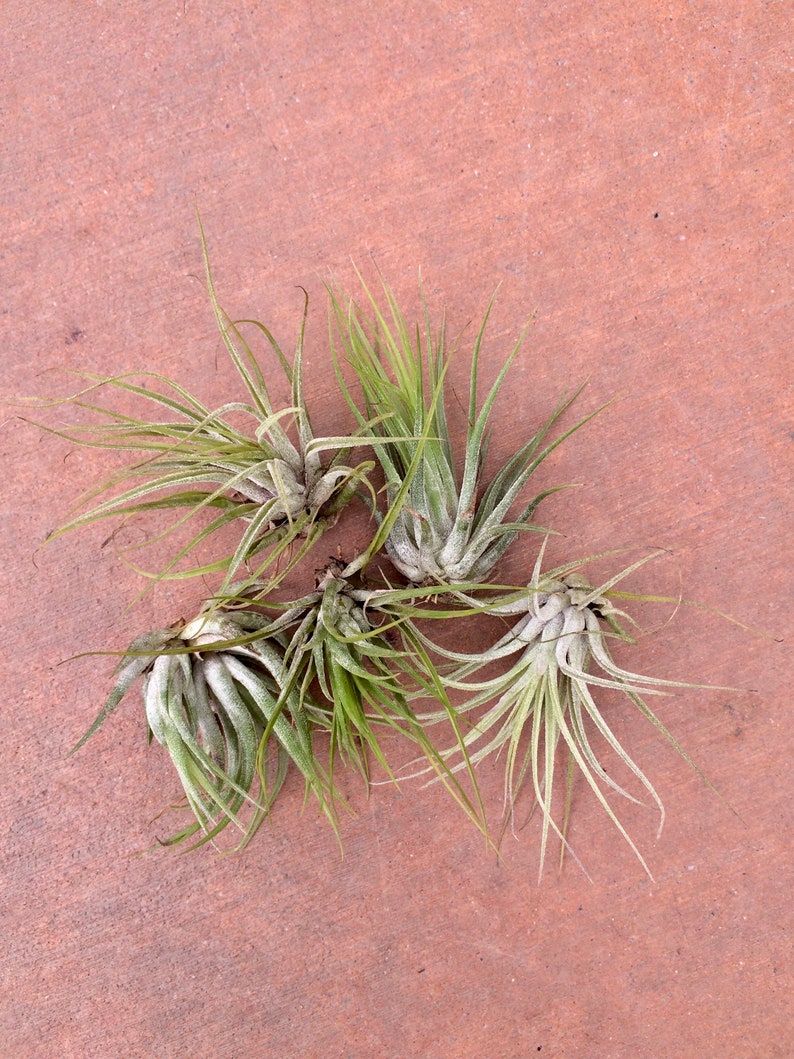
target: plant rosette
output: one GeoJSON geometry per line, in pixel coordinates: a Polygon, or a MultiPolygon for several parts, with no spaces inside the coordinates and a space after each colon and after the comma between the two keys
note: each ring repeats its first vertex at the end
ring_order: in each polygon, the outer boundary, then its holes
{"type": "Polygon", "coordinates": [[[249,571],[252,582],[278,562],[281,581],[360,490],[374,494],[367,478],[376,464],[371,458],[353,464],[348,460],[353,450],[372,445],[362,429],[346,435],[315,437],[304,397],[303,352],[308,300],[306,295],[295,355],[291,364],[268,329],[256,320],[232,322],[222,310],[216,297],[202,230],[208,289],[222,340],[246,391],[246,398],[211,409],[176,382],[151,371],[110,378],[84,373],[88,386],[68,399],[36,404],[71,404],[102,418],[61,431],[41,424],[44,429],[82,445],[137,454],[140,458],[85,495],[79,507],[89,507],[53,533],[51,537],[112,517],[125,517],[161,510],[183,510],[177,522],[154,538],[159,540],[202,512],[214,515],[173,557],[156,578],[204,576],[217,572],[225,572],[224,590],[256,556],[260,557],[249,571]],[[291,386],[291,406],[279,409],[273,408],[262,369],[242,333],[244,324],[256,330],[268,344],[291,386]],[[245,527],[232,554],[188,569],[179,565],[203,543],[231,523],[241,521],[245,527]],[[88,395],[105,386],[153,405],[160,417],[138,418],[92,403],[88,395]],[[293,552],[290,546],[299,538],[303,544],[293,552]]]}
{"type": "Polygon", "coordinates": [[[335,827],[334,798],[329,781],[318,765],[312,743],[313,725],[321,715],[308,698],[285,692],[284,667],[285,643],[276,635],[250,634],[250,624],[261,625],[257,617],[236,612],[222,615],[203,613],[180,629],[157,630],[134,640],[117,666],[115,684],[99,715],[71,752],[78,750],[101,726],[140,678],[148,732],[168,753],[181,782],[193,821],[162,844],[175,845],[200,834],[190,849],[215,839],[228,824],[233,823],[243,835],[238,848],[246,845],[270,810],[284,782],[290,762],[296,767],[335,827]]]}
{"type": "Polygon", "coordinates": [[[335,336],[364,393],[365,416],[341,378],[339,351],[335,356],[338,379],[363,432],[382,440],[375,452],[385,474],[388,505],[398,504],[384,547],[396,569],[414,585],[484,582],[513,540],[523,530],[539,528],[529,523],[541,501],[561,487],[548,488],[510,513],[532,475],[551,452],[598,411],[589,414],[549,443],[546,437],[580,392],[561,401],[547,421],[509,459],[486,487],[483,481],[483,469],[488,447],[490,414],[508,371],[524,341],[522,333],[478,411],[478,369],[484,335],[493,304],[492,299],[475,339],[469,383],[469,404],[462,473],[458,481],[445,407],[445,387],[449,362],[444,323],[434,338],[426,305],[424,334],[410,329],[388,285],[382,283],[387,309],[382,311],[362,280],[371,316],[351,301],[345,309],[342,299],[331,290],[332,344],[335,336]]]}
{"type": "MultiPolygon", "coordinates": [[[[484,652],[468,654],[445,649],[422,636],[427,649],[455,663],[453,670],[444,674],[445,686],[467,696],[455,706],[462,717],[484,708],[463,739],[468,758],[451,765],[452,771],[478,764],[491,755],[505,750],[505,826],[512,820],[519,791],[528,780],[542,817],[539,873],[543,870],[550,830],[560,838],[563,852],[572,852],[566,837],[573,778],[577,768],[650,877],[650,869],[608,801],[609,791],[638,804],[639,800],[608,773],[593,742],[594,735],[602,740],[649,796],[659,813],[659,835],[664,824],[664,808],[657,791],[614,734],[595,698],[606,690],[622,692],[711,788],[706,777],[642,697],[663,694],[666,688],[694,688],[700,685],[645,676],[623,669],[614,662],[609,646],[611,638],[634,644],[624,622],[636,623],[610,599],[610,589],[654,556],[641,559],[596,588],[576,571],[583,563],[570,564],[541,575],[542,550],[531,580],[523,594],[512,591],[503,604],[495,598],[482,606],[483,613],[517,618],[513,626],[484,652]],[[553,815],[553,795],[559,745],[564,746],[568,754],[564,819],[559,825],[553,815]],[[510,664],[501,674],[477,681],[480,670],[507,659],[510,664]]],[[[461,752],[456,745],[444,753],[448,762],[461,752]]],[[[441,713],[422,715],[426,723],[443,719],[441,713]]]]}

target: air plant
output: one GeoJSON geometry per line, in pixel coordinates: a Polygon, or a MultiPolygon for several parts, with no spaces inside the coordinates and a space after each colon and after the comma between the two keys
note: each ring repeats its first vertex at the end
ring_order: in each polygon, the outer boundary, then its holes
{"type": "MultiPolygon", "coordinates": [[[[563,852],[570,848],[566,836],[573,777],[577,768],[650,877],[648,866],[609,803],[609,791],[636,803],[640,801],[609,774],[591,740],[595,732],[639,783],[659,811],[659,835],[664,823],[664,807],[653,785],[624,748],[608,724],[596,700],[600,688],[621,692],[654,726],[710,787],[709,781],[645,701],[644,695],[663,694],[662,688],[690,688],[696,685],[650,677],[628,671],[615,664],[609,648],[609,638],[634,643],[624,624],[635,622],[613,603],[609,590],[652,557],[641,559],[596,588],[575,571],[583,564],[569,564],[541,575],[542,549],[523,597],[512,593],[506,602],[490,601],[483,609],[500,616],[518,616],[516,623],[494,645],[478,654],[463,654],[425,643],[457,665],[454,671],[445,675],[446,685],[469,696],[457,707],[462,716],[487,706],[462,740],[468,752],[465,767],[477,764],[493,754],[505,750],[505,825],[512,819],[521,786],[529,781],[542,817],[540,869],[542,873],[550,830],[561,840],[563,852]],[[561,825],[554,820],[553,801],[558,746],[562,743],[569,752],[564,817],[561,825]],[[486,666],[506,659],[514,659],[503,673],[484,679],[470,679],[486,666]]],[[[448,761],[460,752],[457,745],[444,754],[448,761]]],[[[465,766],[462,760],[453,769],[465,766]]]]}
{"type": "MultiPolygon", "coordinates": [[[[476,782],[470,770],[474,794],[469,797],[453,776],[410,705],[415,696],[433,696],[459,735],[457,720],[441,678],[422,645],[413,620],[419,614],[442,614],[417,608],[417,589],[374,589],[347,571],[354,565],[335,558],[316,573],[316,590],[299,600],[280,606],[260,597],[241,601],[241,606],[281,610],[267,627],[267,636],[276,632],[285,637],[284,668],[281,679],[284,691],[305,703],[316,724],[329,732],[328,764],[323,767],[333,789],[338,763],[354,767],[370,785],[372,763],[377,763],[389,780],[397,781],[381,739],[380,731],[395,731],[419,748],[467,814],[485,834],[486,827],[476,782]]],[[[465,747],[460,743],[465,762],[465,747]]]]}
{"type": "Polygon", "coordinates": [[[101,415],[101,420],[54,433],[85,445],[139,454],[141,458],[83,497],[83,506],[112,493],[58,529],[53,536],[114,516],[128,516],[160,509],[187,510],[166,534],[202,511],[217,512],[178,552],[159,576],[187,577],[225,570],[227,588],[240,567],[257,555],[263,555],[249,576],[256,581],[273,562],[282,560],[298,537],[306,542],[280,569],[282,578],[360,489],[371,489],[367,480],[375,461],[348,462],[352,451],[363,444],[358,432],[353,435],[314,437],[303,391],[303,349],[308,300],[306,295],[295,355],[291,365],[268,328],[255,320],[232,322],[218,305],[202,230],[208,289],[222,340],[246,389],[246,398],[212,410],[176,382],[149,371],[136,376],[155,384],[154,389],[128,375],[107,378],[85,373],[89,386],[69,400],[76,406],[101,415]],[[245,322],[265,338],[291,385],[291,406],[276,410],[270,400],[264,374],[240,329],[245,322]],[[238,519],[245,525],[233,554],[187,570],[171,571],[203,541],[238,519]],[[154,405],[163,418],[135,418],[90,402],[89,394],[105,385],[154,405]]]}
{"type": "Polygon", "coordinates": [[[510,511],[537,467],[562,441],[597,413],[593,412],[546,444],[547,435],[582,390],[561,401],[545,424],[509,458],[487,487],[483,487],[483,467],[489,440],[489,418],[508,371],[524,340],[522,333],[478,412],[478,367],[482,344],[493,301],[489,305],[474,344],[469,386],[468,418],[462,473],[458,481],[445,407],[445,382],[449,363],[443,321],[437,338],[433,336],[426,305],[424,338],[418,326],[412,333],[390,289],[383,283],[387,309],[383,312],[365,286],[372,313],[371,319],[352,301],[346,309],[339,297],[331,292],[332,318],[344,358],[351,365],[363,391],[366,415],[361,413],[340,375],[338,356],[336,374],[363,431],[385,440],[376,453],[384,472],[389,503],[410,482],[386,541],[386,549],[394,566],[413,584],[482,582],[520,531],[537,528],[529,524],[540,502],[556,490],[550,487],[527,502],[512,517],[510,511]],[[416,465],[418,438],[422,439],[422,460],[416,465]]]}
{"type": "Polygon", "coordinates": [[[80,748],[102,725],[140,677],[149,734],[166,749],[177,772],[194,821],[165,842],[172,846],[201,833],[193,847],[215,839],[230,822],[244,833],[240,845],[246,845],[273,804],[293,763],[335,827],[332,790],[329,780],[318,765],[312,745],[313,725],[320,714],[309,697],[285,690],[284,667],[285,641],[265,628],[261,616],[236,611],[220,614],[205,612],[183,626],[156,631],[135,639],[117,666],[115,684],[101,712],[71,752],[80,748]],[[249,807],[247,820],[240,812],[249,807]]]}

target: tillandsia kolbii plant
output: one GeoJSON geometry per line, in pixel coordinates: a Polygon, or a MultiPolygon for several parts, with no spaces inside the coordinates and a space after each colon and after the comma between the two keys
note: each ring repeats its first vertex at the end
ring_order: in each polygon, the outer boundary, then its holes
{"type": "MultiPolygon", "coordinates": [[[[711,788],[706,777],[642,697],[663,694],[663,688],[694,688],[693,684],[645,676],[617,666],[609,648],[609,639],[635,643],[625,624],[635,624],[630,616],[616,607],[610,594],[615,585],[655,556],[646,556],[595,588],[577,571],[584,565],[582,561],[540,573],[545,543],[524,594],[513,593],[502,603],[492,598],[483,608],[488,614],[519,619],[494,644],[476,655],[453,652],[423,639],[429,649],[457,663],[455,670],[444,675],[447,686],[468,696],[456,707],[462,715],[485,708],[463,740],[469,755],[451,768],[472,767],[496,752],[505,751],[505,827],[513,817],[520,788],[528,781],[542,816],[539,875],[543,868],[550,830],[560,838],[563,853],[570,848],[566,835],[573,779],[577,768],[650,877],[648,866],[611,806],[607,794],[611,791],[633,802],[641,801],[619,784],[607,771],[592,739],[600,740],[639,783],[659,811],[659,835],[664,823],[664,806],[655,788],[612,731],[595,698],[599,688],[622,692],[711,788]],[[553,812],[555,770],[560,743],[568,752],[565,807],[562,824],[556,823],[553,812]],[[485,667],[506,659],[513,659],[506,671],[478,681],[475,676],[485,667]]],[[[457,745],[444,754],[448,761],[460,752],[457,745]]]]}
{"type": "Polygon", "coordinates": [[[262,617],[236,611],[220,615],[205,612],[183,626],[154,631],[133,641],[117,667],[115,684],[100,714],[71,752],[78,750],[101,726],[140,677],[148,731],[168,753],[177,772],[194,819],[163,844],[176,845],[197,836],[192,848],[214,839],[232,822],[242,833],[241,846],[246,845],[270,809],[283,785],[290,762],[297,768],[335,828],[336,824],[331,783],[318,765],[312,743],[312,726],[321,715],[307,694],[300,696],[287,690],[284,675],[285,640],[276,634],[262,635],[262,617]]]}
{"type": "Polygon", "coordinates": [[[370,459],[350,464],[350,452],[365,445],[357,431],[354,435],[314,437],[303,390],[303,349],[308,300],[307,295],[292,365],[266,326],[255,320],[232,322],[220,307],[214,290],[204,234],[201,230],[208,289],[222,340],[246,389],[246,398],[212,410],[179,384],[154,372],[139,373],[143,380],[159,385],[159,390],[133,381],[130,375],[106,378],[85,373],[89,386],[67,401],[102,416],[101,420],[54,433],[85,445],[139,454],[140,459],[83,497],[83,506],[112,493],[53,533],[52,537],[101,519],[166,509],[187,510],[169,532],[200,512],[219,511],[174,557],[160,576],[187,577],[225,571],[227,588],[241,566],[260,556],[250,576],[255,581],[278,559],[282,578],[360,489],[371,490],[367,476],[376,464],[370,459]],[[263,335],[292,387],[292,405],[275,411],[270,400],[264,374],[240,329],[246,323],[263,335]],[[245,526],[233,554],[186,570],[176,566],[213,534],[239,519],[245,526]],[[150,403],[169,418],[139,419],[88,402],[91,392],[108,385],[150,403]],[[289,547],[300,537],[308,543],[293,554],[289,547]]]}
{"type": "Polygon", "coordinates": [[[508,371],[524,341],[522,333],[478,411],[478,369],[483,339],[493,304],[492,298],[475,340],[471,366],[467,425],[462,474],[458,482],[445,405],[445,384],[449,364],[443,319],[438,335],[434,337],[425,303],[424,337],[418,325],[412,332],[387,284],[382,283],[387,308],[383,311],[362,281],[371,316],[351,301],[346,307],[338,295],[330,291],[333,325],[344,359],[351,365],[364,394],[365,413],[361,412],[341,378],[337,356],[337,375],[363,431],[387,441],[375,451],[385,473],[387,498],[391,502],[410,476],[407,492],[385,542],[393,566],[413,584],[483,582],[520,531],[537,528],[529,523],[541,501],[557,490],[548,488],[527,502],[512,517],[510,512],[535,470],[559,444],[596,414],[592,412],[547,444],[547,435],[582,390],[561,401],[547,421],[508,460],[484,489],[483,467],[488,447],[490,414],[508,371]],[[423,438],[421,462],[415,466],[418,438],[423,438]]]}
{"type": "Polygon", "coordinates": [[[253,636],[277,634],[286,638],[282,684],[285,694],[296,694],[317,727],[326,730],[329,736],[328,763],[323,768],[334,792],[334,778],[340,764],[354,767],[369,785],[374,762],[393,783],[396,777],[379,737],[379,731],[396,731],[419,749],[469,817],[487,835],[485,816],[474,775],[469,769],[472,793],[468,795],[446,764],[414,712],[411,702],[415,697],[431,697],[439,704],[460,740],[459,747],[465,765],[466,751],[441,677],[423,647],[414,623],[415,612],[438,618],[439,611],[416,610],[417,589],[372,589],[359,576],[346,573],[351,565],[335,558],[316,573],[316,591],[288,604],[273,603],[262,594],[225,603],[245,608],[234,613],[238,622],[261,630],[253,636]],[[261,613],[275,610],[278,614],[265,626],[261,613]]]}

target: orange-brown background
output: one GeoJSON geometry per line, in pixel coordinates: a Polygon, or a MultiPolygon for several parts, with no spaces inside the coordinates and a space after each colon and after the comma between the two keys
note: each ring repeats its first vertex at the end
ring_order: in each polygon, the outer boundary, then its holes
{"type": "MultiPolygon", "coordinates": [[[[15,394],[66,393],[65,369],[118,373],[145,366],[177,377],[217,404],[231,395],[203,282],[194,206],[202,211],[221,299],[233,315],[259,315],[290,345],[306,287],[311,295],[308,395],[324,430],[346,425],[333,403],[321,280],[331,273],[351,287],[353,260],[372,276],[372,258],[412,309],[420,267],[435,310],[446,304],[451,332],[476,319],[501,283],[482,374],[491,380],[528,314],[537,317],[495,416],[494,462],[507,455],[568,388],[589,377],[581,409],[621,396],[545,465],[539,481],[583,483],[547,502],[545,520],[564,532],[554,555],[570,557],[621,546],[672,551],[633,582],[638,589],[704,601],[771,635],[760,638],[689,608],[620,658],[644,671],[744,689],[683,692],[659,703],[663,717],[740,817],[709,791],[642,719],[618,708],[614,721],[665,800],[669,820],[658,843],[650,810],[622,812],[656,876],[652,883],[582,789],[575,800],[572,839],[594,882],[569,863],[536,884],[538,833],[534,823],[506,841],[499,864],[441,790],[377,788],[367,802],[351,783],[357,815],[343,822],[345,857],[294,784],[244,856],[138,854],[163,830],[151,821],[178,789],[160,750],[146,749],[141,709],[133,699],[76,758],[65,756],[102,701],[113,660],[99,656],[58,664],[77,652],[113,648],[195,606],[197,586],[163,586],[127,613],[141,582],[104,541],[105,527],[36,550],[74,498],[113,464],[23,424],[12,406],[3,415],[3,939],[2,1053],[22,1057],[501,1057],[780,1056],[791,1055],[791,615],[792,53],[788,3],[419,3],[11,2],[2,11],[2,391],[15,394]]],[[[527,575],[538,543],[534,536],[518,544],[500,572],[506,581],[527,575]]],[[[490,808],[499,815],[499,762],[481,773],[490,808]]],[[[465,393],[466,340],[452,378],[465,393]]]]}

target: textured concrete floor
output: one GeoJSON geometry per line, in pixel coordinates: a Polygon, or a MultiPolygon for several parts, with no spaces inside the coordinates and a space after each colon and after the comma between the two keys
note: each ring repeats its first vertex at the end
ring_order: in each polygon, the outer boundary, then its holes
{"type": "MultiPolygon", "coordinates": [[[[113,659],[93,656],[60,664],[78,652],[116,648],[196,605],[196,586],[161,587],[128,612],[141,581],[95,530],[38,548],[78,495],[113,464],[23,423],[9,405],[0,432],[3,461],[3,983],[0,1024],[3,1054],[23,1057],[420,1057],[473,1059],[791,1056],[792,1044],[791,516],[792,442],[792,49],[788,3],[394,3],[31,3],[5,2],[2,23],[2,387],[9,394],[65,393],[64,369],[116,373],[146,367],[180,378],[216,404],[231,396],[204,287],[194,208],[201,208],[222,300],[234,315],[259,315],[289,346],[300,314],[300,283],[311,293],[309,394],[323,428],[335,423],[321,278],[352,284],[351,258],[372,275],[372,257],[407,304],[415,306],[417,269],[455,332],[482,313],[494,286],[502,284],[483,366],[491,379],[528,314],[537,316],[496,417],[494,465],[548,412],[562,391],[589,377],[582,410],[621,396],[547,463],[541,484],[582,483],[547,502],[545,519],[567,535],[552,545],[561,558],[622,547],[671,550],[633,582],[638,590],[699,600],[770,634],[756,637],[702,610],[658,608],[647,619],[661,628],[623,658],[643,671],[745,690],[681,692],[659,703],[663,718],[726,799],[715,797],[642,719],[620,709],[613,719],[664,798],[669,818],[658,842],[650,809],[622,813],[656,876],[652,883],[583,789],[576,796],[571,835],[592,883],[571,862],[536,885],[538,831],[534,822],[506,841],[499,864],[441,790],[378,788],[343,825],[345,856],[293,784],[255,843],[240,857],[139,855],[163,829],[156,817],[178,789],[160,750],[146,747],[141,712],[132,700],[77,757],[65,756],[104,698],[113,659]]],[[[537,546],[528,538],[502,566],[505,581],[526,576],[537,546]]],[[[482,770],[483,791],[498,816],[500,765],[482,770]]]]}

